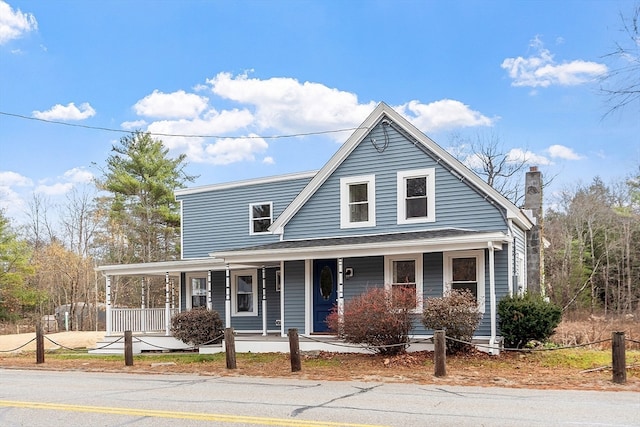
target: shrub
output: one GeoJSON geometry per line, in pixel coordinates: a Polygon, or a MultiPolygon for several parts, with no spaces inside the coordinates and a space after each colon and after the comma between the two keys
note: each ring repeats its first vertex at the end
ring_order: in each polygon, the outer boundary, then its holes
{"type": "Polygon", "coordinates": [[[187,344],[197,347],[201,345],[221,342],[223,333],[223,323],[217,311],[212,311],[202,308],[179,313],[173,316],[171,331],[174,337],[182,341],[187,344]]]}
{"type": "Polygon", "coordinates": [[[562,312],[559,307],[545,300],[541,295],[537,295],[525,293],[524,295],[509,296],[502,299],[498,304],[499,326],[507,347],[521,348],[533,340],[544,342],[551,336],[561,320],[562,312]]]}
{"type": "MultiPolygon", "coordinates": [[[[434,298],[428,298],[425,302],[422,321],[427,329],[438,330],[445,330],[446,336],[452,338],[463,341],[471,342],[474,333],[479,325],[482,315],[479,311],[477,302],[475,297],[469,290],[453,290],[442,297],[434,298]]],[[[446,344],[447,351],[451,353],[455,353],[469,350],[471,347],[467,344],[447,339],[446,344]]]]}
{"type": "Polygon", "coordinates": [[[344,313],[342,319],[335,307],[326,320],[329,328],[341,338],[348,342],[358,344],[365,344],[372,347],[376,352],[386,355],[392,355],[404,352],[409,343],[409,333],[413,325],[413,317],[412,312],[415,308],[417,302],[415,292],[404,288],[397,288],[392,292],[382,288],[373,288],[346,302],[344,306],[344,313]]]}

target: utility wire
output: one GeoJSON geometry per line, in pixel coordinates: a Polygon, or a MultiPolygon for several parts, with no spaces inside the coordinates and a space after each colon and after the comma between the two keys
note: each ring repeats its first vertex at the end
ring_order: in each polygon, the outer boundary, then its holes
{"type": "MultiPolygon", "coordinates": [[[[366,129],[366,127],[354,127],[341,129],[301,133],[280,135],[260,136],[237,136],[215,135],[174,134],[166,133],[144,132],[154,136],[172,137],[195,138],[215,138],[238,139],[278,139],[318,135],[358,130],[359,129],[366,129]]],[[[130,134],[132,131],[110,128],[86,125],[31,117],[13,113],[4,112],[0,111],[0,115],[8,116],[22,119],[42,122],[50,124],[55,124],[94,130],[98,130],[110,132],[130,134]]]]}

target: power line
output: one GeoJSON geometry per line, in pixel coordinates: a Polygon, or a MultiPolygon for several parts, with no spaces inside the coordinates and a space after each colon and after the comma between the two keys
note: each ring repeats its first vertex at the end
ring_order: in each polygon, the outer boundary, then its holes
{"type": "MultiPolygon", "coordinates": [[[[215,135],[174,134],[166,133],[144,132],[154,136],[174,137],[193,138],[210,138],[243,139],[277,139],[310,136],[351,131],[367,128],[361,127],[354,127],[341,129],[291,134],[263,136],[237,136],[215,135]]],[[[132,133],[132,131],[110,128],[86,125],[31,117],[13,113],[9,113],[0,111],[0,115],[8,116],[17,118],[67,126],[95,130],[99,130],[109,132],[128,134],[132,133]]]]}

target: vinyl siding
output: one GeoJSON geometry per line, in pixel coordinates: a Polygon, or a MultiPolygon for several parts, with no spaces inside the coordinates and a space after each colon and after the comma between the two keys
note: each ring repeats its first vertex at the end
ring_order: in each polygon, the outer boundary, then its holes
{"type": "Polygon", "coordinates": [[[306,333],[305,328],[305,261],[291,261],[285,263],[284,281],[282,291],[285,292],[285,299],[286,301],[284,309],[285,313],[284,326],[285,331],[291,328],[297,328],[300,333],[306,333]]]}
{"type": "Polygon", "coordinates": [[[379,125],[372,130],[371,136],[364,139],[297,213],[285,227],[285,240],[296,239],[370,234],[453,227],[492,231],[506,229],[504,218],[498,209],[435,159],[418,148],[393,128],[389,128],[389,144],[382,154],[372,146],[371,139],[375,139],[379,145],[385,139],[379,125]],[[397,224],[397,171],[418,169],[435,167],[436,222],[415,224],[397,224]],[[340,229],[340,178],[370,174],[375,174],[376,212],[376,227],[340,229]]]}
{"type": "Polygon", "coordinates": [[[269,234],[249,235],[249,205],[252,203],[273,202],[273,221],[286,208],[308,182],[311,178],[293,178],[283,181],[245,185],[238,187],[205,191],[177,196],[182,202],[183,259],[206,257],[210,253],[216,251],[264,244],[278,241],[279,236],[269,234]]]}

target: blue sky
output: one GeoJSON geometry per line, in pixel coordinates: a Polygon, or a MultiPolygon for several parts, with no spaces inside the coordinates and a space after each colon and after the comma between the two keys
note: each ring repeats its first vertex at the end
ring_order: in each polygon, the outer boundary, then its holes
{"type": "Polygon", "coordinates": [[[605,56],[624,40],[620,12],[630,14],[636,2],[630,0],[530,1],[46,1],[0,0],[0,114],[0,180],[0,208],[20,223],[35,192],[53,203],[63,203],[70,191],[101,175],[100,169],[124,131],[139,129],[167,135],[209,135],[205,138],[159,136],[174,154],[187,153],[189,173],[200,176],[193,186],[319,169],[351,133],[335,132],[312,136],[266,137],[341,130],[358,126],[380,100],[394,107],[445,149],[460,150],[459,140],[496,137],[513,158],[525,156],[531,165],[538,165],[546,176],[556,176],[546,195],[549,201],[556,191],[601,177],[607,182],[618,181],[637,171],[640,164],[640,123],[637,105],[603,118],[608,108],[599,90],[599,77],[612,69],[605,56]],[[72,126],[49,123],[44,120],[78,125],[72,126]]]}

